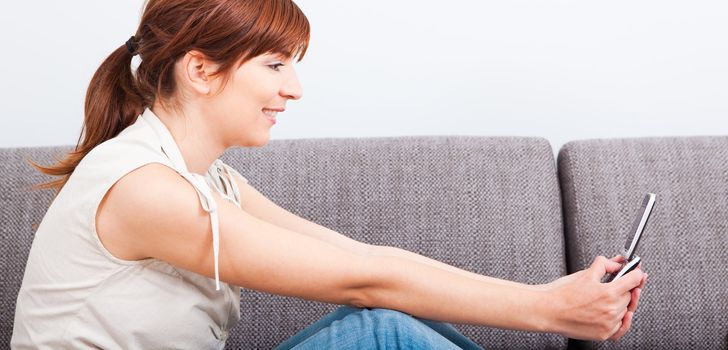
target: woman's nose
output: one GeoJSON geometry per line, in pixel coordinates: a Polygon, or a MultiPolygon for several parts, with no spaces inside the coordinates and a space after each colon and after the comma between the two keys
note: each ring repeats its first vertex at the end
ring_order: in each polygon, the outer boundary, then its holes
{"type": "Polygon", "coordinates": [[[289,80],[282,86],[280,94],[284,97],[294,100],[299,100],[302,96],[302,88],[297,76],[294,72],[289,80]]]}

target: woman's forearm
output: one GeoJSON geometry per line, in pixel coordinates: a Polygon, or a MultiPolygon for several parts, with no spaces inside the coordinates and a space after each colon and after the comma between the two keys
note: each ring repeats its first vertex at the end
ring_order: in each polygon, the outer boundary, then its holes
{"type": "Polygon", "coordinates": [[[396,247],[390,246],[371,246],[370,250],[370,254],[393,256],[404,258],[456,273],[466,277],[481,281],[521,288],[533,290],[540,290],[542,286],[526,284],[500,279],[475,273],[455,267],[416,253],[396,247]]]}
{"type": "Polygon", "coordinates": [[[500,328],[539,332],[547,332],[550,317],[544,303],[545,292],[534,290],[509,283],[495,283],[486,279],[476,279],[448,269],[444,269],[397,255],[371,254],[367,259],[368,282],[362,291],[361,307],[395,309],[421,318],[454,323],[480,325],[500,328]]]}

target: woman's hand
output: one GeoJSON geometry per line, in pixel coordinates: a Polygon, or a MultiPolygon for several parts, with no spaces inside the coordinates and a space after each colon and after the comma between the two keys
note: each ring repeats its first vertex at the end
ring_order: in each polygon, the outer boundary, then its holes
{"type": "Polygon", "coordinates": [[[548,294],[546,300],[552,316],[553,323],[550,327],[552,331],[574,339],[595,340],[618,340],[629,330],[647,275],[640,270],[640,265],[634,270],[617,280],[609,283],[602,283],[601,280],[605,274],[619,271],[624,260],[620,255],[610,259],[599,255],[588,268],[563,277],[538,288],[548,294]]]}

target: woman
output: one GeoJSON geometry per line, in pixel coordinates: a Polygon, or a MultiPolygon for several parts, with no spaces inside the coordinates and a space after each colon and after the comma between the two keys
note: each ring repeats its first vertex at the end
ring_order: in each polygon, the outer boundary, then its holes
{"type": "Polygon", "coordinates": [[[619,339],[629,329],[646,276],[640,269],[611,284],[600,284],[600,277],[619,268],[620,258],[597,257],[589,268],[544,285],[526,285],[471,273],[407,251],[364,244],[297,216],[277,206],[251,186],[244,177],[218,159],[229,146],[260,147],[268,144],[269,131],[289,100],[301,99],[302,90],[293,67],[294,58],[303,59],[309,40],[309,23],[299,8],[291,0],[151,0],[146,4],[137,33],[103,62],[92,79],[86,97],[83,141],[63,160],[53,167],[34,166],[47,174],[64,176],[43,186],[59,190],[36,232],[18,299],[12,344],[13,348],[223,348],[229,331],[239,319],[240,287],[282,295],[345,305],[288,340],[280,348],[310,349],[359,347],[480,348],[446,322],[555,333],[579,339],[619,339]],[[131,58],[138,53],[142,61],[134,74],[131,68],[131,58]]]}

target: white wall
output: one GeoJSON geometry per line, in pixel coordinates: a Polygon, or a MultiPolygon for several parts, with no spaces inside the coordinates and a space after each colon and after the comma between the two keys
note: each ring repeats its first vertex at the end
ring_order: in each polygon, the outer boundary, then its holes
{"type": "MultiPolygon", "coordinates": [[[[677,135],[728,135],[728,2],[720,1],[617,0],[613,1],[547,1],[525,0],[495,1],[448,1],[382,0],[298,0],[312,25],[312,40],[306,58],[296,66],[305,92],[302,100],[290,102],[271,132],[272,138],[353,137],[413,135],[514,135],[547,137],[555,150],[568,140],[590,138],[677,135]]],[[[81,130],[84,91],[98,64],[114,49],[123,44],[136,28],[142,1],[76,1],[11,2],[5,5],[0,22],[2,55],[0,147],[74,144],[81,130]]]]}

